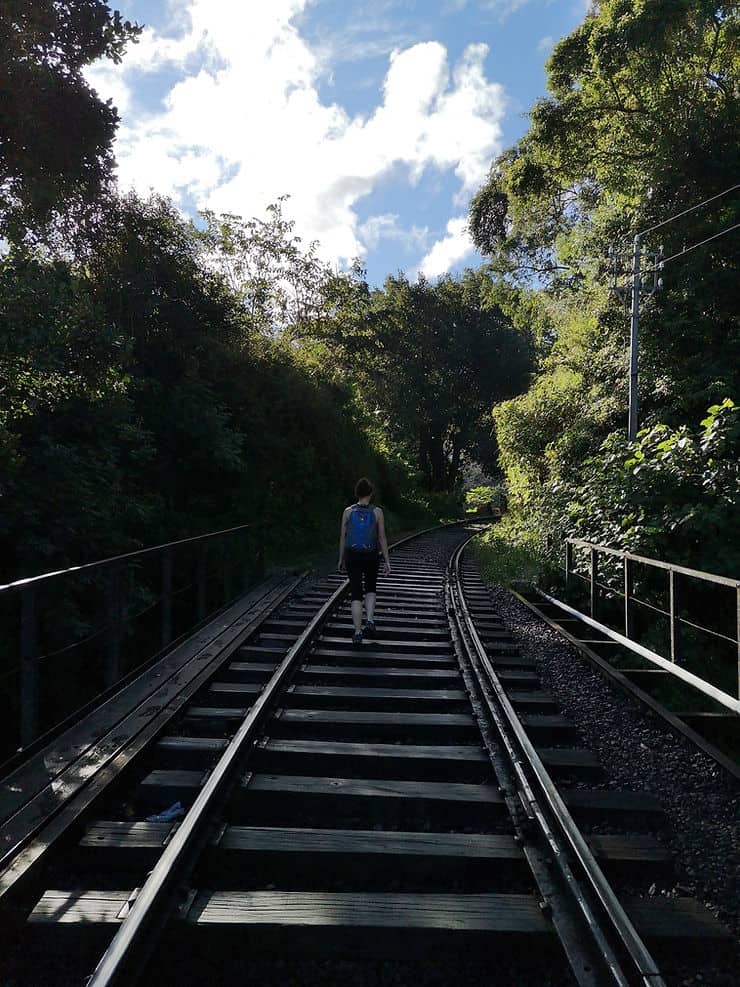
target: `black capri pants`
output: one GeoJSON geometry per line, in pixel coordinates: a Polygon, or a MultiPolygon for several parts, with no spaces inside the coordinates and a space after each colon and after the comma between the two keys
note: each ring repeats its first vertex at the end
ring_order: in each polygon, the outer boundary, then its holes
{"type": "Polygon", "coordinates": [[[349,580],[352,600],[362,600],[365,593],[375,593],[376,589],[380,558],[376,552],[368,553],[360,553],[348,549],[345,560],[349,580]]]}

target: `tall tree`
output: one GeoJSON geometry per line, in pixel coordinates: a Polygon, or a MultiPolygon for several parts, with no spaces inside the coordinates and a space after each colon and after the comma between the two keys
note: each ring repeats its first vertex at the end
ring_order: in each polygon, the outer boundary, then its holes
{"type": "Polygon", "coordinates": [[[294,234],[295,222],[284,217],[283,206],[287,196],[268,206],[266,219],[254,218],[247,220],[232,214],[218,215],[210,211],[203,212],[206,225],[203,237],[212,264],[240,300],[252,329],[265,335],[282,334],[292,339],[310,332],[310,326],[325,316],[331,293],[327,290],[334,279],[331,270],[318,256],[318,243],[303,244],[302,238],[294,234]]]}
{"type": "MultiPolygon", "coordinates": [[[[491,257],[493,268],[512,281],[526,282],[534,275],[543,286],[568,298],[583,289],[601,324],[625,338],[620,311],[599,288],[609,282],[607,255],[611,243],[627,250],[632,236],[736,184],[740,167],[740,17],[735,4],[687,0],[602,0],[578,28],[556,45],[547,67],[550,96],[539,101],[531,111],[529,132],[495,162],[490,178],[472,202],[471,225],[478,246],[491,257]]],[[[682,421],[697,419],[712,400],[720,400],[739,384],[740,342],[736,321],[736,284],[739,238],[737,233],[711,242],[668,265],[664,277],[666,288],[644,320],[643,406],[682,421]]],[[[736,192],[657,230],[647,241],[655,249],[661,242],[670,256],[735,224],[740,217],[740,195],[736,192]]]]}
{"type": "Polygon", "coordinates": [[[136,38],[141,29],[111,10],[105,0],[4,0],[0,8],[0,233],[20,237],[26,227],[42,224],[63,204],[91,204],[109,177],[112,166],[112,145],[118,121],[117,111],[110,101],[103,103],[84,78],[83,69],[101,57],[119,62],[127,43],[136,38]]]}

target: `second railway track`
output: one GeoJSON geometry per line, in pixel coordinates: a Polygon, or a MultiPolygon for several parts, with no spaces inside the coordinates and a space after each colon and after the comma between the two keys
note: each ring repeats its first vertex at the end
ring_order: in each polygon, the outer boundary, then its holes
{"type": "MultiPolygon", "coordinates": [[[[13,900],[14,984],[80,984],[95,969],[90,984],[221,982],[272,969],[274,983],[332,983],[330,969],[309,966],[314,960],[402,958],[405,973],[358,974],[360,983],[401,983],[404,977],[446,983],[623,985],[664,983],[660,958],[690,949],[697,969],[709,968],[728,936],[695,900],[649,897],[651,876],[671,865],[659,836],[661,806],[644,793],[615,791],[546,692],[493,609],[486,588],[460,551],[470,532],[449,527],[407,541],[393,551],[393,575],[378,584],[378,639],[353,649],[348,601],[338,577],[305,593],[300,588],[271,615],[48,855],[13,900]],[[178,801],[189,811],[181,821],[146,821],[178,801]],[[51,963],[33,959],[39,943],[51,963]]],[[[335,968],[337,982],[345,980],[346,968],[335,968]]]]}

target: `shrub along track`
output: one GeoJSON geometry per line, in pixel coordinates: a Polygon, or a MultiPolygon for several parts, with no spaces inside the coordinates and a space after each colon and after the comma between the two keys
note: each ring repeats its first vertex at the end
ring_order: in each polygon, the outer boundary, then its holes
{"type": "Polygon", "coordinates": [[[640,897],[647,875],[670,864],[655,834],[662,822],[660,807],[650,797],[605,787],[597,760],[579,742],[492,609],[489,596],[472,569],[459,573],[459,548],[470,534],[448,527],[406,541],[393,552],[394,574],[378,586],[379,639],[353,650],[345,582],[337,579],[289,597],[189,704],[87,815],[83,832],[72,830],[14,901],[16,946],[8,983],[82,983],[105,950],[90,984],[221,982],[259,976],[264,983],[397,983],[605,984],[663,983],[652,955],[692,950],[697,968],[706,969],[728,935],[694,902],[640,897]],[[178,800],[189,810],[182,823],[145,820],[178,800]],[[611,872],[614,884],[607,884],[593,855],[611,872]]]}

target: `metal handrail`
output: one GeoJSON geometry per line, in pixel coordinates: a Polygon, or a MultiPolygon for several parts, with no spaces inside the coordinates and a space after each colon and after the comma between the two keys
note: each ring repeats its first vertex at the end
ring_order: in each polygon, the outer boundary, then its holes
{"type": "MultiPolygon", "coordinates": [[[[20,749],[28,748],[39,735],[41,700],[40,665],[48,658],[76,651],[98,638],[105,638],[100,661],[105,691],[113,688],[125,673],[122,667],[122,646],[124,629],[152,610],[160,608],[159,644],[163,650],[172,645],[173,637],[173,603],[191,589],[195,594],[194,625],[206,618],[209,581],[214,574],[209,568],[207,560],[208,546],[214,539],[233,538],[253,529],[261,537],[264,533],[261,523],[246,523],[139,549],[103,559],[22,579],[0,586],[0,595],[18,594],[20,615],[19,662],[8,671],[20,676],[20,749]],[[98,603],[91,603],[98,617],[93,633],[44,653],[39,641],[42,618],[39,595],[51,581],[101,574],[100,584],[92,588],[104,598],[98,603]],[[156,559],[160,569],[159,575],[151,574],[146,581],[154,589],[154,600],[135,613],[128,613],[123,576],[127,570],[136,570],[142,559],[156,559]],[[187,546],[197,546],[196,578],[179,587],[175,578],[175,551],[187,546]],[[102,605],[103,614],[97,613],[97,607],[102,605]]],[[[234,596],[232,587],[235,565],[245,566],[243,581],[247,581],[247,553],[241,550],[239,559],[222,559],[223,598],[219,606],[234,596]]],[[[262,542],[255,546],[253,562],[258,573],[264,569],[262,542]]],[[[76,589],[64,596],[62,602],[69,600],[76,589]]],[[[61,594],[67,594],[66,583],[61,594]]]]}
{"type": "Polygon", "coordinates": [[[669,563],[635,554],[608,546],[593,543],[577,538],[570,537],[566,539],[566,544],[574,545],[614,556],[665,570],[673,571],[679,574],[725,585],[732,588],[740,589],[740,580],[689,568],[677,564],[669,563]]]}
{"type": "Polygon", "coordinates": [[[65,569],[53,571],[22,579],[6,584],[0,585],[0,593],[15,589],[20,589],[53,578],[110,566],[135,558],[188,544],[199,542],[255,527],[255,525],[250,523],[186,538],[140,549],[130,552],[77,566],[72,566],[65,569]]]}
{"type": "Polygon", "coordinates": [[[688,627],[736,647],[737,654],[736,685],[736,697],[740,698],[740,580],[646,557],[608,546],[596,544],[579,538],[567,538],[565,542],[565,575],[566,595],[573,577],[584,580],[590,586],[590,604],[588,617],[571,607],[566,608],[620,643],[704,692],[716,701],[739,713],[737,698],[679,667],[678,662],[681,655],[681,628],[688,627]],[[732,636],[682,617],[680,611],[680,576],[721,586],[735,593],[735,632],[732,636]],[[645,607],[668,620],[670,632],[670,658],[665,658],[639,644],[634,638],[634,605],[645,607]],[[664,571],[668,577],[668,610],[641,599],[634,594],[634,564],[642,565],[664,571]],[[623,634],[618,633],[597,619],[600,589],[624,600],[623,634]],[[608,555],[622,560],[623,590],[599,582],[599,554],[608,555]],[[574,565],[574,548],[586,549],[589,553],[589,576],[579,572],[574,565]]]}

